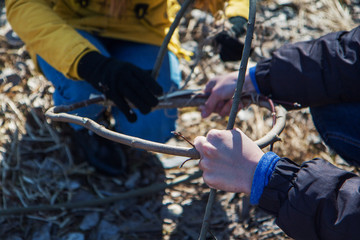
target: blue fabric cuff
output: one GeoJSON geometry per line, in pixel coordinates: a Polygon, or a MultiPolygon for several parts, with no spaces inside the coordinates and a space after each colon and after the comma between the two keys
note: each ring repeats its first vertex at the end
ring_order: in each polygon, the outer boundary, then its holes
{"type": "Polygon", "coordinates": [[[258,94],[260,94],[260,91],[258,85],[256,81],[255,70],[256,72],[256,66],[252,67],[249,70],[249,75],[255,89],[258,94]]]}
{"type": "Polygon", "coordinates": [[[263,155],[258,164],[255,171],[252,184],[250,199],[250,203],[254,205],[257,205],[265,187],[268,183],[271,176],[275,168],[276,164],[280,159],[281,158],[274,153],[272,152],[268,152],[263,155]]]}

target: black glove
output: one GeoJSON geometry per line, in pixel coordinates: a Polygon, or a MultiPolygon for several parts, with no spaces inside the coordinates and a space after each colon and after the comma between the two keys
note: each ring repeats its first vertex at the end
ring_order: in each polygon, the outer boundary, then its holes
{"type": "Polygon", "coordinates": [[[130,63],[119,61],[113,58],[109,58],[102,55],[99,52],[93,51],[86,54],[80,59],[77,70],[79,76],[91,84],[95,88],[105,94],[106,97],[114,102],[118,108],[122,111],[130,122],[135,122],[137,118],[135,113],[131,109],[126,100],[130,101],[133,105],[139,109],[141,113],[146,114],[150,112],[152,107],[156,106],[158,104],[158,100],[155,95],[162,95],[162,88],[151,76],[150,71],[143,70],[130,63]]]}
{"type": "Polygon", "coordinates": [[[235,35],[235,37],[230,35],[231,34],[225,31],[219,33],[215,38],[215,40],[220,49],[220,57],[224,62],[229,61],[234,61],[241,60],[244,44],[238,40],[237,36],[238,37],[245,33],[245,25],[247,22],[246,18],[240,17],[233,17],[228,20],[233,24],[232,29],[235,35]]]}
{"type": "Polygon", "coordinates": [[[229,18],[229,21],[232,25],[232,29],[234,32],[236,37],[239,37],[243,35],[246,31],[246,25],[248,21],[245,18],[237,16],[238,17],[233,17],[229,18]]]}

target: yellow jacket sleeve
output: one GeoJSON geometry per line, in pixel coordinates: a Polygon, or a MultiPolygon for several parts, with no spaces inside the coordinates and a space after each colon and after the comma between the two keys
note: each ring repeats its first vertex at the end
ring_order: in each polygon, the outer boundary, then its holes
{"type": "Polygon", "coordinates": [[[244,17],[244,18],[248,19],[249,7],[249,0],[230,0],[226,1],[220,0],[196,0],[194,6],[195,7],[205,11],[209,11],[213,14],[215,14],[220,10],[225,10],[225,14],[227,18],[238,16],[244,17]]]}
{"type": "Polygon", "coordinates": [[[93,45],[79,34],[53,11],[51,7],[51,1],[41,0],[6,0],[6,7],[7,17],[13,29],[25,43],[34,61],[36,61],[36,55],[40,56],[52,66],[66,76],[75,79],[80,79],[78,75],[75,67],[80,56],[89,51],[97,50],[93,45]]]}
{"type": "Polygon", "coordinates": [[[249,0],[229,0],[228,3],[228,5],[225,10],[225,13],[228,18],[233,17],[239,16],[248,19],[249,11],[249,0]]]}

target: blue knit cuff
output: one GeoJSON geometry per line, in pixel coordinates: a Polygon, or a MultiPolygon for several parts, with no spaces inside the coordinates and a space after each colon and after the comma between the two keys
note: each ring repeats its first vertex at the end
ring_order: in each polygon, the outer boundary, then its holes
{"type": "Polygon", "coordinates": [[[260,91],[258,85],[256,81],[255,70],[256,72],[256,66],[252,67],[249,70],[249,75],[254,87],[256,91],[256,92],[260,94],[260,91]]]}
{"type": "Polygon", "coordinates": [[[257,205],[265,187],[268,183],[271,176],[275,168],[276,164],[280,158],[279,156],[272,152],[268,152],[263,155],[258,164],[255,171],[252,184],[250,199],[250,203],[254,205],[257,205]]]}

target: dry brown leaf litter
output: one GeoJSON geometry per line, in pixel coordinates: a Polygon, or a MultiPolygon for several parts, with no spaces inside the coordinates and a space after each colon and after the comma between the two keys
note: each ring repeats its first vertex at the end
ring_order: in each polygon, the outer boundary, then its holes
{"type": "MultiPolygon", "coordinates": [[[[104,176],[97,173],[82,160],[82,156],[73,148],[70,129],[66,124],[48,123],[44,117],[44,111],[53,105],[51,95],[54,90],[50,83],[34,71],[34,67],[24,47],[18,48],[11,47],[3,36],[9,29],[9,25],[1,27],[0,46],[0,65],[2,70],[0,83],[0,158],[1,162],[0,199],[1,208],[24,207],[42,204],[53,204],[88,200],[107,197],[168,179],[173,179],[183,174],[190,174],[196,171],[196,160],[180,169],[176,167],[163,170],[158,159],[152,154],[129,150],[133,164],[125,176],[114,178],[104,176]]],[[[35,212],[29,214],[0,217],[0,239],[62,239],[197,239],[200,229],[209,190],[200,178],[189,183],[179,185],[151,195],[128,199],[105,205],[64,210],[35,212]]],[[[263,1],[258,4],[256,28],[253,43],[254,51],[251,57],[251,62],[270,56],[271,52],[285,43],[315,38],[332,31],[348,29],[360,22],[359,0],[337,2],[333,0],[310,1],[290,0],[277,1],[263,1]]],[[[216,204],[213,211],[211,230],[218,239],[287,239],[286,235],[275,225],[274,218],[259,210],[249,206],[248,199],[241,194],[218,192],[216,204]]],[[[282,141],[275,144],[274,151],[280,155],[289,157],[298,162],[317,157],[322,157],[333,162],[338,158],[323,145],[314,127],[308,109],[291,112],[287,116],[287,126],[281,135],[282,141]]],[[[210,77],[237,69],[240,63],[222,63],[211,45],[207,44],[203,48],[203,56],[198,66],[194,68],[188,88],[202,88],[210,77]]],[[[224,129],[227,121],[215,114],[204,120],[194,108],[180,109],[178,130],[191,141],[198,135],[205,135],[212,128],[224,129]]],[[[239,112],[236,126],[244,131],[253,139],[259,139],[270,127],[271,121],[268,111],[252,105],[248,110],[239,112]]],[[[187,48],[193,48],[215,31],[213,26],[198,20],[205,15],[198,11],[191,11],[183,21],[180,30],[182,41],[187,48]]],[[[191,64],[181,60],[184,80],[191,71],[191,64]]],[[[171,144],[188,145],[183,140],[175,138],[170,141],[171,144]]],[[[175,157],[159,155],[163,162],[172,161],[175,157]]],[[[354,170],[350,167],[339,165],[349,170],[354,170]]]]}

